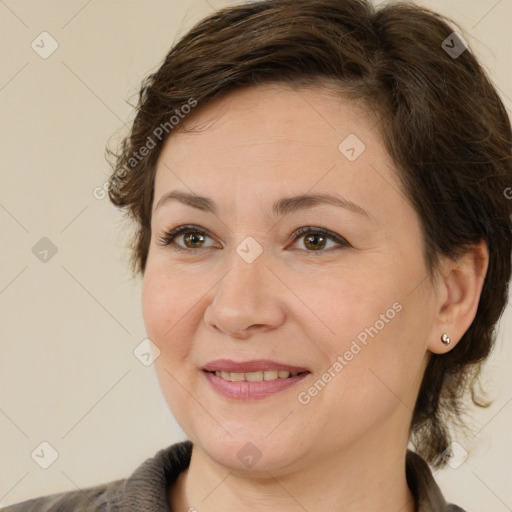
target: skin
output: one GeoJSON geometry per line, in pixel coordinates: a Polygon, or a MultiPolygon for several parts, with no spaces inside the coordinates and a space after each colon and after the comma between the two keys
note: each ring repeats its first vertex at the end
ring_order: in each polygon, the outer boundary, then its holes
{"type": "MultiPolygon", "coordinates": [[[[276,84],[240,89],[194,110],[167,140],[158,159],[152,219],[152,236],[143,283],[143,314],[148,335],[161,352],[155,365],[162,392],[176,420],[194,445],[190,467],[169,490],[169,502],[174,511],[271,510],[414,511],[414,502],[405,479],[405,461],[409,423],[429,354],[450,351],[474,319],[489,257],[484,243],[469,249],[458,261],[441,258],[437,281],[427,278],[419,217],[404,195],[374,120],[365,107],[322,87],[296,90],[276,84]],[[232,400],[215,393],[201,369],[207,362],[220,358],[237,360],[268,359],[306,368],[312,373],[294,387],[261,400],[232,400]],[[397,302],[402,308],[306,405],[299,402],[298,393],[308,390],[366,328],[372,326],[397,302]],[[278,217],[267,215],[274,200],[307,193],[331,193],[345,198],[367,211],[367,216],[334,205],[319,205],[278,217]],[[184,224],[194,224],[209,234],[180,252],[158,242],[168,230],[184,224]],[[201,211],[174,200],[156,208],[159,199],[172,189],[209,197],[219,205],[218,214],[201,211]],[[307,233],[293,239],[293,231],[305,226],[325,228],[345,238],[351,244],[342,246],[331,240],[307,242],[307,233]],[[355,161],[349,161],[337,147],[350,134],[355,134],[367,147],[355,161]],[[235,250],[250,235],[264,251],[253,263],[247,263],[235,250]],[[262,458],[250,469],[236,455],[247,442],[256,446],[262,458]],[[439,341],[445,331],[453,340],[448,348],[439,341]]],[[[173,241],[177,246],[187,247],[183,233],[173,241]]]]}

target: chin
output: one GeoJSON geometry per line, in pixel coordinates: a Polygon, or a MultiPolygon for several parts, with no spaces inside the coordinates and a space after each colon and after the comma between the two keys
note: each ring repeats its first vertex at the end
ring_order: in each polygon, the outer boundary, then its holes
{"type": "Polygon", "coordinates": [[[275,439],[271,439],[272,435],[257,433],[238,423],[237,425],[230,425],[228,429],[232,436],[220,427],[211,430],[207,432],[197,432],[189,437],[197,448],[203,452],[216,463],[229,470],[238,473],[249,474],[254,476],[260,473],[268,478],[267,472],[278,472],[297,465],[300,461],[304,461],[304,439],[299,443],[293,440],[294,436],[289,432],[282,432],[280,436],[275,435],[275,439]]]}

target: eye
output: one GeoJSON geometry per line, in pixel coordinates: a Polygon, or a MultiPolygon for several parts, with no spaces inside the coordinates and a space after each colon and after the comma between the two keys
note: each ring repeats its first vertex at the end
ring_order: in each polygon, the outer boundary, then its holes
{"type": "Polygon", "coordinates": [[[323,228],[310,227],[301,228],[295,231],[292,236],[294,241],[298,241],[299,239],[303,240],[303,246],[307,248],[307,252],[322,253],[329,252],[322,249],[326,247],[328,241],[334,242],[341,247],[351,247],[351,244],[343,237],[323,228]]]}
{"type": "Polygon", "coordinates": [[[163,234],[165,235],[159,237],[159,244],[165,246],[170,246],[174,250],[188,250],[208,248],[198,244],[203,244],[205,238],[210,238],[206,232],[193,225],[183,225],[163,234]],[[179,237],[181,237],[185,244],[184,246],[175,243],[174,240],[179,237]]]}
{"type": "MultiPolygon", "coordinates": [[[[158,240],[160,245],[165,246],[172,246],[171,248],[178,251],[185,250],[204,249],[214,247],[213,245],[207,246],[203,245],[206,238],[211,238],[207,232],[194,225],[183,225],[163,234],[158,240]],[[177,244],[174,240],[182,236],[182,241],[185,245],[177,244]]],[[[344,238],[337,234],[323,228],[307,227],[302,227],[294,232],[291,237],[295,241],[303,239],[306,252],[328,252],[323,250],[326,246],[328,241],[334,242],[341,247],[351,247],[351,244],[344,238]]]]}

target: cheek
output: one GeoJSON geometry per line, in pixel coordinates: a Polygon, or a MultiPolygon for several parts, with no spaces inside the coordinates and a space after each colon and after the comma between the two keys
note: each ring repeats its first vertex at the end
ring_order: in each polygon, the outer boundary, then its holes
{"type": "Polygon", "coordinates": [[[341,378],[338,382],[338,389],[354,407],[354,412],[373,411],[373,415],[383,417],[396,408],[413,411],[416,392],[423,374],[426,354],[426,342],[429,330],[428,311],[420,310],[414,301],[403,300],[392,303],[384,301],[379,309],[374,310],[373,317],[367,316],[366,322],[362,327],[354,325],[353,336],[344,339],[337,353],[342,356],[343,369],[340,373],[341,378]]]}
{"type": "MultiPolygon", "coordinates": [[[[339,279],[340,286],[330,287],[321,314],[333,332],[330,336],[322,336],[325,356],[325,372],[336,375],[328,386],[337,397],[343,397],[356,408],[372,406],[371,402],[377,407],[384,406],[389,407],[391,402],[399,402],[397,396],[406,401],[422,372],[432,320],[432,310],[426,285],[421,286],[412,293],[408,282],[418,282],[419,270],[412,277],[397,268],[366,277],[362,274],[349,280],[339,279]]],[[[330,379],[330,375],[325,375],[326,380],[330,379]]]]}
{"type": "Polygon", "coordinates": [[[193,313],[192,307],[195,300],[188,300],[184,294],[185,288],[175,279],[171,279],[167,273],[157,269],[149,268],[145,272],[142,289],[142,307],[144,322],[148,336],[157,346],[164,357],[171,353],[178,357],[187,347],[175,341],[184,338],[180,335],[193,313]]]}
{"type": "Polygon", "coordinates": [[[376,425],[381,425],[388,421],[398,421],[397,426],[413,410],[417,387],[422,376],[425,351],[413,336],[412,320],[405,304],[400,312],[398,305],[390,312],[389,303],[384,299],[384,308],[376,307],[372,315],[368,308],[353,308],[353,318],[347,316],[345,325],[351,328],[353,335],[338,336],[335,341],[324,339],[325,345],[329,347],[329,363],[309,386],[301,389],[298,398],[305,414],[324,419],[326,437],[339,436],[343,442],[351,442],[356,437],[376,425]],[[387,323],[379,317],[384,313],[387,323]]]}
{"type": "Polygon", "coordinates": [[[190,396],[185,390],[193,390],[193,384],[190,380],[193,368],[189,368],[190,363],[189,358],[191,349],[190,342],[190,322],[194,321],[192,305],[197,301],[192,297],[190,301],[184,300],[183,289],[177,281],[169,277],[167,273],[153,266],[148,266],[144,275],[142,290],[142,309],[147,335],[158,348],[160,352],[154,363],[155,370],[162,393],[169,408],[182,428],[189,429],[190,417],[189,411],[190,405],[190,396]]]}
{"type": "Polygon", "coordinates": [[[162,336],[169,327],[170,322],[170,318],[174,316],[172,309],[176,304],[170,296],[171,294],[169,287],[163,286],[162,281],[152,269],[146,269],[143,282],[142,291],[142,311],[147,334],[151,340],[161,348],[162,336]]]}

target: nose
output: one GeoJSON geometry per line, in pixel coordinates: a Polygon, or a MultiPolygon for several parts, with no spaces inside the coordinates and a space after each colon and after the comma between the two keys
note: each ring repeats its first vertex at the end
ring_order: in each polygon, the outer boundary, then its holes
{"type": "Polygon", "coordinates": [[[255,333],[259,333],[277,328],[285,321],[285,308],[280,294],[284,293],[283,286],[267,266],[268,261],[262,253],[253,263],[247,263],[234,250],[233,256],[230,260],[229,270],[215,288],[213,301],[205,309],[204,320],[207,326],[237,339],[247,339],[255,333]]]}

